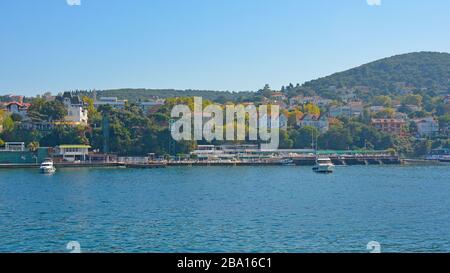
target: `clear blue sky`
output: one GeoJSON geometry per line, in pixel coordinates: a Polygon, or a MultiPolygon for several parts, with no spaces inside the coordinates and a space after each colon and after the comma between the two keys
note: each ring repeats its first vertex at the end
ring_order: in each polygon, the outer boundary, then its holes
{"type": "Polygon", "coordinates": [[[383,0],[380,6],[369,6],[366,0],[81,0],[81,5],[68,5],[66,0],[0,0],[0,94],[17,93],[32,95],[46,91],[57,92],[74,89],[98,89],[127,87],[230,90],[255,90],[267,83],[277,89],[290,82],[299,83],[346,69],[387,56],[415,51],[433,51],[450,52],[450,0],[383,0]]]}

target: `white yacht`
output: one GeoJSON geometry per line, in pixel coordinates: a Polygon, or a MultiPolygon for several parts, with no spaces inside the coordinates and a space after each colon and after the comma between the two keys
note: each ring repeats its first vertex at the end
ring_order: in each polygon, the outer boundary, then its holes
{"type": "Polygon", "coordinates": [[[334,170],[334,165],[329,157],[317,157],[315,166],[313,167],[313,171],[317,172],[318,173],[332,173],[334,170]]]}
{"type": "Polygon", "coordinates": [[[56,168],[55,168],[52,160],[50,159],[46,159],[41,163],[40,168],[40,172],[42,173],[46,173],[46,174],[50,173],[54,173],[56,170],[56,168]]]}

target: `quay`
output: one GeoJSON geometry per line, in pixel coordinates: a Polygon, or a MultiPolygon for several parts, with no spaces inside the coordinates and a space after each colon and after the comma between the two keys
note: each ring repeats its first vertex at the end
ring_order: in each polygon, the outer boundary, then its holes
{"type": "MultiPolygon", "coordinates": [[[[54,165],[57,169],[60,168],[164,168],[168,165],[164,163],[135,164],[131,163],[111,162],[100,162],[98,163],[54,163],[54,165]]],[[[28,163],[24,163],[20,164],[0,164],[0,169],[39,169],[40,164],[28,163]]]]}
{"type": "MultiPolygon", "coordinates": [[[[339,166],[346,165],[350,166],[355,165],[396,165],[403,164],[403,160],[399,156],[395,155],[351,155],[345,156],[333,155],[329,156],[334,165],[339,166]]],[[[309,156],[302,157],[292,157],[294,164],[300,166],[311,166],[315,165],[315,157],[309,156]]]]}

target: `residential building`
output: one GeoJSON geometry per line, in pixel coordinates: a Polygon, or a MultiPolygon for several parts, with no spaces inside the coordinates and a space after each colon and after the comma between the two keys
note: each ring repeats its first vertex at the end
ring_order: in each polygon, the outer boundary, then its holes
{"type": "Polygon", "coordinates": [[[281,92],[275,92],[271,94],[271,98],[275,100],[283,101],[287,99],[286,95],[281,92]]]}
{"type": "MultiPolygon", "coordinates": [[[[279,123],[279,129],[286,130],[288,129],[288,118],[285,113],[281,113],[280,112],[278,121],[279,123]]],[[[263,116],[263,118],[265,117],[267,121],[267,128],[271,128],[271,122],[272,120],[270,115],[265,115],[267,116],[263,116]]]]}
{"type": "Polygon", "coordinates": [[[343,94],[342,94],[339,96],[341,100],[345,102],[352,101],[357,99],[357,94],[352,91],[344,91],[343,94]]]}
{"type": "Polygon", "coordinates": [[[417,126],[418,135],[421,137],[432,137],[436,136],[439,132],[439,122],[432,117],[428,117],[426,118],[422,118],[413,120],[417,126]]]}
{"type": "Polygon", "coordinates": [[[139,102],[138,105],[142,110],[142,111],[146,113],[150,111],[156,107],[158,107],[164,105],[165,101],[164,99],[159,99],[155,100],[142,102],[139,102]]]}
{"type": "Polygon", "coordinates": [[[30,103],[26,103],[14,101],[15,102],[10,102],[6,104],[6,110],[12,114],[16,114],[20,115],[23,119],[26,119],[27,117],[28,110],[31,105],[30,103]]]}
{"type": "Polygon", "coordinates": [[[310,126],[317,128],[320,132],[321,133],[326,133],[329,129],[329,122],[328,118],[324,115],[321,116],[317,115],[306,114],[301,117],[301,118],[297,120],[297,124],[299,127],[310,126]]]}
{"type": "Polygon", "coordinates": [[[113,108],[120,109],[124,109],[127,102],[127,100],[120,100],[116,97],[102,97],[98,100],[94,101],[94,107],[98,108],[98,107],[106,105],[110,105],[113,108]]]}
{"type": "Polygon", "coordinates": [[[79,125],[77,124],[88,125],[88,112],[85,107],[83,102],[78,95],[75,95],[70,92],[64,92],[63,96],[58,96],[56,99],[62,102],[65,106],[67,110],[67,114],[65,117],[65,122],[74,124],[79,125]]]}
{"type": "Polygon", "coordinates": [[[360,116],[363,112],[364,106],[362,102],[360,101],[352,101],[354,102],[349,102],[348,104],[340,106],[334,106],[330,108],[329,116],[332,117],[355,117],[360,116]]]}
{"type": "Polygon", "coordinates": [[[372,119],[371,123],[374,127],[383,132],[395,135],[405,135],[404,126],[405,128],[406,122],[406,121],[402,119],[372,119]]]}
{"type": "Polygon", "coordinates": [[[385,110],[387,108],[383,106],[370,106],[369,109],[370,113],[371,112],[377,113],[385,110]]]}
{"type": "Polygon", "coordinates": [[[450,94],[449,94],[445,96],[443,100],[444,103],[446,104],[450,104],[450,94]]]}
{"type": "Polygon", "coordinates": [[[301,105],[310,103],[323,107],[330,105],[332,102],[332,100],[328,99],[322,98],[319,96],[296,96],[294,97],[293,97],[289,100],[290,106],[301,105]]]}

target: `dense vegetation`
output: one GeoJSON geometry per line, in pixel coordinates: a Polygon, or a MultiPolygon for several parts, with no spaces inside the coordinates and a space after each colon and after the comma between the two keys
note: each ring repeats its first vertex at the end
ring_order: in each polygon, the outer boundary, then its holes
{"type": "Polygon", "coordinates": [[[301,89],[308,90],[313,90],[322,96],[334,98],[336,94],[329,88],[332,86],[339,88],[345,87],[350,88],[360,86],[366,86],[370,88],[370,93],[366,95],[370,97],[378,95],[398,95],[399,89],[396,83],[404,83],[408,86],[414,87],[417,89],[427,89],[428,95],[444,94],[450,91],[450,54],[446,53],[424,52],[420,52],[394,56],[376,61],[362,66],[305,83],[301,89]]]}
{"type": "MultiPolygon", "coordinates": [[[[296,125],[296,117],[305,114],[319,115],[330,110],[311,104],[299,105],[289,111],[285,110],[289,121],[289,129],[280,133],[280,149],[298,148],[311,148],[313,138],[317,138],[319,149],[372,149],[381,150],[392,149],[403,155],[414,156],[424,155],[433,148],[449,147],[448,132],[450,121],[450,104],[444,102],[442,94],[449,92],[450,62],[450,54],[421,52],[396,56],[378,61],[300,85],[289,84],[281,90],[288,98],[298,94],[311,95],[319,95],[333,99],[339,94],[333,93],[343,87],[350,88],[361,85],[369,88],[369,93],[357,94],[366,102],[366,106],[383,106],[383,110],[376,113],[369,113],[366,109],[361,117],[352,119],[344,118],[335,119],[330,122],[330,131],[320,135],[316,128],[307,126],[300,128],[296,125]],[[370,125],[371,118],[394,118],[395,111],[407,114],[409,118],[419,118],[432,116],[439,121],[440,136],[433,139],[420,139],[388,135],[377,130],[370,125]],[[403,94],[398,86],[399,81],[408,87],[414,86],[413,91],[403,94]],[[395,110],[394,102],[402,107],[395,110]],[[330,90],[329,86],[336,86],[336,90],[330,90]]],[[[190,90],[174,90],[124,89],[97,91],[75,91],[86,103],[89,113],[89,126],[73,126],[56,123],[49,131],[21,129],[21,116],[16,114],[9,115],[4,111],[0,111],[0,121],[4,131],[0,135],[0,146],[3,141],[25,141],[30,147],[43,146],[51,147],[63,144],[90,144],[95,150],[104,151],[104,131],[108,130],[109,140],[109,152],[121,155],[145,155],[149,153],[155,153],[159,155],[172,155],[189,153],[198,144],[209,144],[204,141],[176,142],[172,140],[169,129],[170,111],[175,104],[183,103],[192,107],[192,96],[203,97],[204,106],[213,102],[221,104],[246,102],[265,103],[273,99],[274,91],[267,85],[256,92],[225,92],[190,90]],[[129,101],[124,109],[113,109],[107,106],[96,109],[93,105],[93,95],[125,99],[129,101]],[[145,113],[133,102],[149,100],[155,98],[166,98],[166,104],[149,113],[145,113]],[[106,117],[110,123],[108,129],[103,125],[106,117]]],[[[32,122],[55,122],[63,119],[67,110],[61,102],[38,97],[24,99],[32,103],[28,115],[32,122]]],[[[412,121],[406,129],[413,137],[418,129],[412,121]]],[[[0,101],[11,101],[10,96],[1,96],[0,101]]],[[[342,104],[342,100],[336,99],[333,104],[342,104]]],[[[215,140],[214,144],[223,144],[215,140]]]]}
{"type": "MultiPolygon", "coordinates": [[[[244,98],[253,96],[253,92],[244,91],[240,92],[221,91],[201,90],[186,90],[164,89],[115,89],[113,90],[96,90],[95,92],[97,97],[116,97],[122,100],[127,100],[131,102],[142,101],[148,100],[150,98],[164,98],[187,97],[202,97],[205,99],[221,102],[232,101],[237,101],[244,98]]],[[[84,96],[94,97],[94,90],[86,91],[78,90],[74,92],[84,96]]]]}

